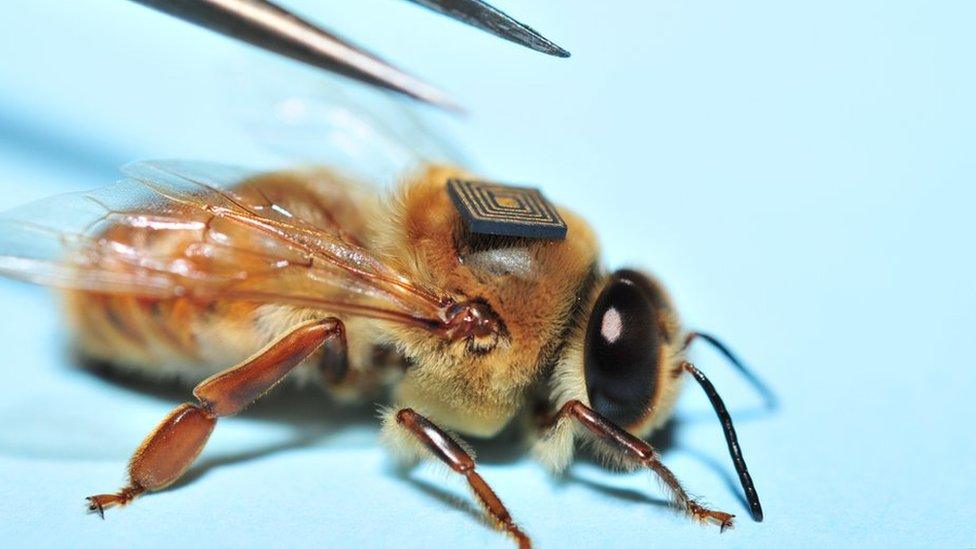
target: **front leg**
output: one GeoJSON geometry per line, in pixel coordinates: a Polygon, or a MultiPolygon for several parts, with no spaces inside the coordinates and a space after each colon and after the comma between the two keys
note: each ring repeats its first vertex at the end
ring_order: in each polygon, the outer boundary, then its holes
{"type": "Polygon", "coordinates": [[[551,431],[556,433],[566,426],[561,423],[568,421],[577,421],[593,434],[608,445],[609,449],[628,461],[650,469],[657,475],[670,492],[675,506],[683,510],[696,520],[713,523],[719,526],[721,530],[732,527],[734,515],[728,513],[707,509],[695,501],[685,490],[672,472],[661,462],[658,454],[648,443],[632,435],[588,407],[578,400],[571,400],[564,405],[553,419],[551,431]]]}
{"type": "Polygon", "coordinates": [[[403,428],[426,448],[431,453],[454,471],[464,476],[481,504],[497,525],[514,537],[520,549],[527,549],[531,547],[531,542],[527,535],[519,529],[501,500],[479,474],[475,470],[475,460],[453,438],[425,417],[409,408],[403,408],[394,415],[397,426],[403,428]]]}
{"type": "Polygon", "coordinates": [[[182,475],[203,449],[219,417],[235,414],[270,390],[290,372],[329,339],[343,333],[340,320],[331,318],[303,324],[238,365],[214,375],[196,386],[193,393],[198,400],[197,404],[185,403],[176,408],[150,433],[135,452],[129,464],[129,484],[116,493],[88,497],[89,509],[104,516],[104,508],[125,504],[144,492],[162,489],[176,481],[182,475]]]}

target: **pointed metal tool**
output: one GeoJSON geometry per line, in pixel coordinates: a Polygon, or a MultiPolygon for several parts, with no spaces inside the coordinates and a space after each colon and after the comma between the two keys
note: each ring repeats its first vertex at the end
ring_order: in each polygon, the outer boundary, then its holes
{"type": "Polygon", "coordinates": [[[132,0],[176,17],[287,57],[373,85],[382,87],[449,110],[460,111],[460,107],[444,92],[431,85],[396,68],[375,56],[265,0],[132,0]]]}
{"type": "MultiPolygon", "coordinates": [[[[457,113],[463,111],[446,93],[422,80],[400,70],[372,54],[266,0],[132,0],[143,5],[278,54],[376,86],[382,87],[457,113]]],[[[506,39],[549,54],[565,57],[570,54],[544,38],[535,31],[480,0],[410,0],[418,4],[506,39]]]]}
{"type": "Polygon", "coordinates": [[[549,55],[565,58],[570,56],[570,52],[552,42],[530,27],[521,23],[503,12],[481,0],[408,0],[414,3],[450,17],[515,43],[549,55]]]}

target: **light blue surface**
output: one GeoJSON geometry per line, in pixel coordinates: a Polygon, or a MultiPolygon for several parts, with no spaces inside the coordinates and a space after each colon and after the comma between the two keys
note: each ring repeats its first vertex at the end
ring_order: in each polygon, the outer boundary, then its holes
{"type": "MultiPolygon", "coordinates": [[[[976,542],[973,330],[976,325],[976,264],[973,260],[976,91],[973,69],[975,3],[958,1],[516,2],[497,2],[574,52],[566,61],[522,50],[391,0],[327,2],[287,1],[453,92],[471,111],[458,138],[492,177],[542,184],[551,197],[585,214],[601,234],[609,265],[632,263],[652,268],[670,286],[689,324],[721,334],[769,379],[784,404],[775,416],[755,414],[757,398],[715,355],[703,349],[695,354],[735,414],[741,442],[767,512],[764,524],[751,522],[740,499],[720,430],[703,395],[691,390],[680,401],[677,427],[664,458],[691,490],[741,519],[732,533],[699,527],[654,503],[662,495],[646,473],[615,475],[582,463],[561,483],[524,457],[489,456],[482,471],[540,547],[595,546],[973,546],[976,542]]],[[[0,402],[0,540],[6,546],[386,546],[508,547],[510,543],[472,517],[463,485],[432,470],[401,479],[376,443],[369,411],[339,413],[310,394],[287,393],[220,424],[192,480],[99,520],[82,512],[82,497],[118,486],[131,449],[183,394],[132,390],[71,368],[54,304],[44,290],[0,282],[0,342],[5,390],[0,402]]],[[[115,166],[132,159],[170,156],[252,163],[264,154],[226,114],[221,62],[240,56],[239,46],[122,1],[15,0],[0,19],[0,206],[5,208],[52,193],[102,185],[116,177],[115,166]]]]}

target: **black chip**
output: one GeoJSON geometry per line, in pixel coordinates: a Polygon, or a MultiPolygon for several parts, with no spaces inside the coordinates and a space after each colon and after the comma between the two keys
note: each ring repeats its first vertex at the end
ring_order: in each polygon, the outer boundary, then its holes
{"type": "Polygon", "coordinates": [[[537,239],[558,240],[566,239],[567,227],[554,208],[542,195],[538,189],[505,185],[489,182],[451,179],[447,184],[448,191],[467,227],[472,233],[537,239]]]}

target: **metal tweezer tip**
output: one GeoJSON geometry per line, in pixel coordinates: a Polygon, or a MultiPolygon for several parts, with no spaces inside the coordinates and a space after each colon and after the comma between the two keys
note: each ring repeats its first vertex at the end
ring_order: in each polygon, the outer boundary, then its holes
{"type": "Polygon", "coordinates": [[[392,66],[379,58],[265,0],[132,0],[139,3],[184,20],[290,58],[370,84],[392,90],[451,111],[462,113],[463,109],[441,90],[392,66]]]}
{"type": "Polygon", "coordinates": [[[559,57],[565,58],[570,56],[570,52],[555,44],[527,25],[523,24],[496,8],[481,0],[409,0],[412,2],[510,41],[543,53],[559,57]]]}

